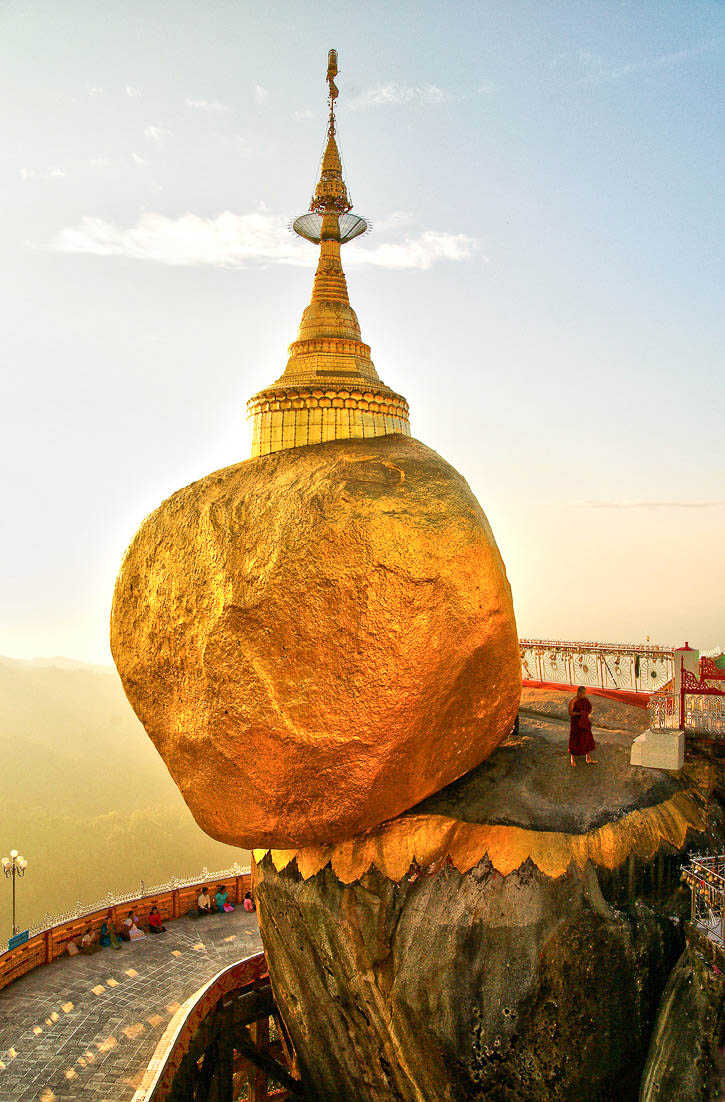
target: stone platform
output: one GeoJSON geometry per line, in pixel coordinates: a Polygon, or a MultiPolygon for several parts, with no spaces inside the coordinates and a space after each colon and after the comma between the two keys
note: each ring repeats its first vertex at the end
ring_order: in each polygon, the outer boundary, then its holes
{"type": "Polygon", "coordinates": [[[652,769],[664,769],[677,771],[683,768],[685,759],[685,732],[681,730],[659,730],[649,729],[637,737],[634,741],[631,752],[631,764],[652,769]]]}
{"type": "Polygon", "coordinates": [[[684,781],[665,772],[631,767],[627,751],[632,744],[631,735],[594,727],[596,764],[587,765],[581,757],[573,768],[568,754],[568,726],[555,720],[521,715],[519,735],[510,737],[484,765],[411,810],[408,815],[444,815],[467,822],[514,825],[522,828],[580,834],[620,819],[625,814],[660,804],[685,787],[684,781]]]}
{"type": "Polygon", "coordinates": [[[25,975],[0,992],[0,1102],[46,1102],[87,1099],[91,1102],[128,1102],[167,1024],[181,1003],[224,967],[262,949],[256,918],[239,908],[234,913],[195,920],[181,918],[167,924],[167,932],[133,943],[124,943],[120,952],[105,948],[91,956],[62,957],[25,975]]]}

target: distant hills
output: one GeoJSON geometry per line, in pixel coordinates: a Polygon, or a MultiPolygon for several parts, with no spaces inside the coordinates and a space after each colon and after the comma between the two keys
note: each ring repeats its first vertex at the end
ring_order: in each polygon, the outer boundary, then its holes
{"type": "MultiPolygon", "coordinates": [[[[203,865],[213,871],[238,863],[248,865],[249,853],[213,841],[198,828],[163,763],[127,701],[115,669],[62,658],[41,658],[28,661],[0,657],[0,857],[17,847],[29,860],[28,872],[18,887],[18,923],[22,928],[74,906],[79,899],[92,904],[107,893],[138,889],[141,879],[148,885],[200,873],[203,865]]],[[[647,712],[594,697],[596,723],[637,733],[647,726],[647,712]]],[[[566,718],[567,694],[524,689],[521,709],[566,718]]],[[[10,884],[0,877],[0,949],[10,930],[10,884]]]]}
{"type": "MultiPolygon", "coordinates": [[[[136,889],[142,879],[148,885],[199,873],[204,865],[212,871],[234,863],[248,864],[249,854],[212,840],[196,825],[163,763],[127,701],[114,669],[61,658],[22,660],[0,657],[0,857],[16,847],[30,861],[27,873],[18,886],[18,922],[21,928],[75,905],[77,900],[90,903],[108,893],[136,889]]],[[[0,878],[0,948],[10,930],[10,885],[0,878]]]]}

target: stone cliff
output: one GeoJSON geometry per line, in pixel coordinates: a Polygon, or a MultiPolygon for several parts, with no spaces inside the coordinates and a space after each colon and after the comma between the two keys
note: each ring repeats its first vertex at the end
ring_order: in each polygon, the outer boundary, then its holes
{"type": "Polygon", "coordinates": [[[678,887],[679,851],[702,838],[702,800],[686,782],[671,775],[630,768],[621,739],[598,732],[598,766],[569,768],[562,726],[542,720],[522,721],[521,733],[468,776],[406,814],[349,843],[317,850],[257,852],[256,889],[261,925],[276,997],[296,1047],[310,1098],[410,1102],[437,1100],[635,1100],[661,993],[683,946],[682,925],[672,919],[672,897],[686,907],[686,893],[678,887]]]}

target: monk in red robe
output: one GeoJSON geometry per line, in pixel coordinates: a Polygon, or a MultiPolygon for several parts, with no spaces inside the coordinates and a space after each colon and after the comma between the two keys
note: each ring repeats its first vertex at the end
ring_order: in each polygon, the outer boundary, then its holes
{"type": "Polygon", "coordinates": [[[591,703],[586,694],[585,687],[579,686],[575,697],[570,700],[568,710],[570,717],[570,732],[568,748],[572,767],[576,765],[575,756],[585,755],[586,764],[596,764],[595,760],[590,758],[590,754],[595,748],[595,742],[593,737],[590,716],[592,709],[591,703]]]}

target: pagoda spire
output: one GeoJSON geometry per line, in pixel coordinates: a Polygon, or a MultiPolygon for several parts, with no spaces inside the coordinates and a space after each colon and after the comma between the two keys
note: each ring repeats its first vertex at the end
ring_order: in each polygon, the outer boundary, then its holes
{"type": "Polygon", "coordinates": [[[328,68],[327,73],[329,114],[326,146],[321,163],[320,178],[310,204],[310,211],[326,215],[344,214],[349,212],[352,208],[343,176],[342,165],[336,138],[335,104],[339,94],[334,79],[338,72],[336,50],[330,49],[328,56],[328,68]]]}
{"type": "Polygon", "coordinates": [[[352,213],[336,136],[335,104],[339,93],[334,79],[338,74],[337,51],[329,50],[327,75],[329,112],[326,144],[321,165],[320,176],[307,213],[294,220],[292,230],[321,249],[309,304],[303,313],[296,340],[290,345],[287,367],[276,383],[255,395],[247,405],[253,421],[253,457],[287,448],[347,438],[365,438],[397,433],[410,435],[407,401],[380,381],[370,356],[370,347],[362,342],[359,322],[350,302],[340,252],[342,245],[369,230],[369,223],[361,216],[352,213]]]}

